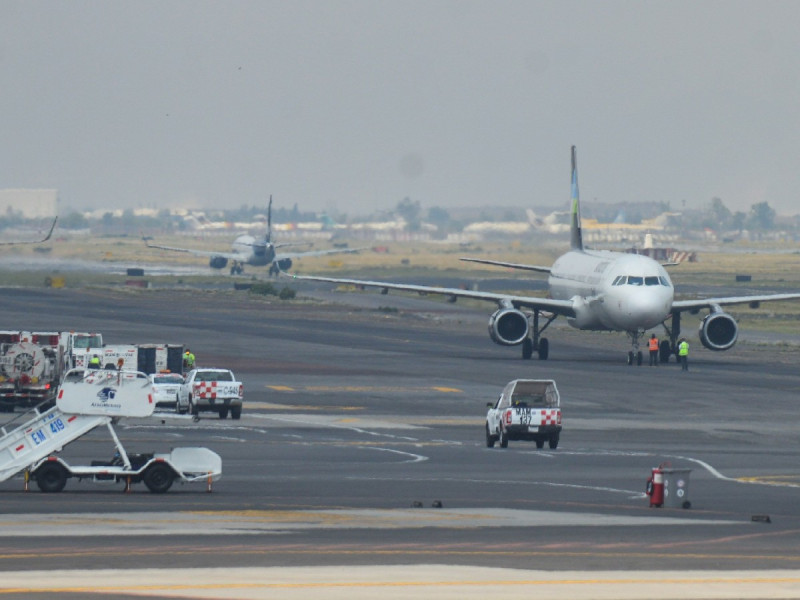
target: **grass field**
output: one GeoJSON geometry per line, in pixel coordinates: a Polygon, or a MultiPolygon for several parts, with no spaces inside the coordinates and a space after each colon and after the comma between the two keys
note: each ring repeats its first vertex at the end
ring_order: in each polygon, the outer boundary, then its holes
{"type": "MultiPolygon", "coordinates": [[[[302,258],[294,263],[293,272],[369,279],[388,280],[399,277],[409,280],[446,275],[450,278],[463,278],[465,282],[513,274],[510,270],[460,261],[459,257],[475,257],[530,264],[549,265],[566,249],[564,244],[527,242],[481,243],[465,246],[430,243],[393,242],[363,242],[349,240],[349,247],[380,247],[382,251],[367,250],[354,254],[302,258]]],[[[201,270],[208,263],[204,258],[147,248],[137,237],[95,237],[91,238],[58,239],[45,246],[12,246],[0,250],[0,276],[4,285],[44,287],[46,278],[63,277],[66,287],[103,286],[123,286],[127,277],[87,270],[64,273],[35,270],[10,270],[3,267],[6,258],[26,258],[94,261],[147,267],[157,264],[196,266],[201,270]]],[[[753,245],[738,245],[724,250],[698,251],[698,261],[669,268],[670,275],[677,286],[708,287],[727,287],[726,295],[738,293],[735,289],[757,290],[761,287],[789,292],[800,291],[800,248],[785,247],[777,250],[753,245]],[[751,275],[752,282],[744,284],[735,283],[736,275],[751,275]]],[[[735,306],[728,310],[737,318],[746,318],[747,327],[767,331],[800,333],[800,302],[765,302],[757,309],[735,306]]],[[[158,240],[161,244],[211,250],[228,249],[232,236],[216,236],[208,237],[176,236],[158,240]]],[[[147,275],[149,279],[162,285],[187,284],[201,285],[217,282],[229,276],[226,269],[217,273],[206,267],[203,275],[147,275]]],[[[266,268],[248,268],[241,282],[250,278],[267,279],[266,268]]],[[[519,278],[544,276],[516,271],[513,276],[519,278]]],[[[315,242],[313,249],[329,247],[325,242],[315,242]]],[[[518,290],[504,290],[514,294],[518,290]]]]}

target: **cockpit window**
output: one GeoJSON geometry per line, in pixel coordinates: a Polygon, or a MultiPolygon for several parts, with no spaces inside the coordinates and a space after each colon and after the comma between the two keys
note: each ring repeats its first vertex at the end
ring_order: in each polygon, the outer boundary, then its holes
{"type": "Polygon", "coordinates": [[[627,277],[625,276],[617,276],[613,282],[612,285],[616,286],[623,285],[625,284],[627,277]]]}
{"type": "Polygon", "coordinates": [[[650,286],[657,285],[661,284],[660,283],[658,276],[647,276],[649,277],[645,277],[645,285],[650,286]]]}
{"type": "Polygon", "coordinates": [[[667,278],[663,276],[659,276],[659,278],[661,285],[668,287],[670,287],[670,284],[667,278]]]}
{"type": "Polygon", "coordinates": [[[639,286],[643,285],[643,279],[642,277],[632,276],[628,276],[627,281],[628,285],[634,285],[639,286]]]}

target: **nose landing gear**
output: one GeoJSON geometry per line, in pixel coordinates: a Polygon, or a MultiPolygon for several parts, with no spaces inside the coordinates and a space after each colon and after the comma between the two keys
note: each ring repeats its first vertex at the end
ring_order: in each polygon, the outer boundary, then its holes
{"type": "Polygon", "coordinates": [[[629,366],[634,364],[634,362],[639,366],[641,366],[643,361],[643,354],[639,348],[639,341],[644,332],[642,331],[635,331],[626,333],[631,340],[632,350],[628,352],[627,359],[627,363],[629,366]]]}

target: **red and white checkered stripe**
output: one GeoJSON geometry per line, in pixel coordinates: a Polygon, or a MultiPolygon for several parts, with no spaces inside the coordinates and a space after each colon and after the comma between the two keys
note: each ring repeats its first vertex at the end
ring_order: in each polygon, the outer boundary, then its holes
{"type": "Polygon", "coordinates": [[[214,381],[202,381],[204,382],[195,383],[194,387],[195,393],[198,398],[205,399],[216,399],[217,395],[216,390],[218,382],[214,381]]]}
{"type": "Polygon", "coordinates": [[[556,425],[560,424],[561,420],[560,409],[542,409],[540,417],[540,425],[556,425]]]}

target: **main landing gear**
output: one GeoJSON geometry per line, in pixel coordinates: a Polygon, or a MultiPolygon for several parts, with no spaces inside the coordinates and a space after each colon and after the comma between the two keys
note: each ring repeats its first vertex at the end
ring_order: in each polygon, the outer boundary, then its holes
{"type": "Polygon", "coordinates": [[[238,262],[234,262],[231,267],[230,270],[230,274],[233,275],[242,274],[243,272],[243,266],[242,264],[238,262]]]}
{"type": "Polygon", "coordinates": [[[522,345],[522,357],[525,361],[531,359],[533,352],[537,351],[539,360],[547,360],[549,355],[549,340],[545,337],[540,337],[541,333],[558,317],[554,314],[549,316],[543,327],[539,328],[539,317],[540,311],[536,310],[529,317],[529,331],[531,335],[523,340],[522,345]]]}

